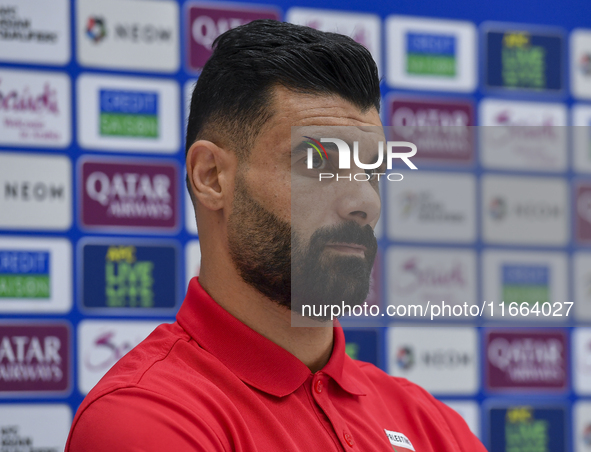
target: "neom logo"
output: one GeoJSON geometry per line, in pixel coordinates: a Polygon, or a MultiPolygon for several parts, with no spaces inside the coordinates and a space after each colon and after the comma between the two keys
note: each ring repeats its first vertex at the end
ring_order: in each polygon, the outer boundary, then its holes
{"type": "Polygon", "coordinates": [[[48,200],[65,200],[65,187],[62,185],[58,185],[51,183],[26,181],[18,182],[6,182],[4,185],[4,198],[7,200],[33,201],[42,202],[48,200]]]}
{"type": "MultiPolygon", "coordinates": [[[[160,27],[152,24],[128,23],[116,23],[113,28],[114,40],[136,43],[140,42],[150,44],[159,42],[166,43],[172,40],[173,31],[169,28],[160,27]]],[[[103,41],[108,36],[107,30],[107,22],[105,18],[92,16],[87,19],[86,32],[87,37],[97,44],[103,41]]]]}

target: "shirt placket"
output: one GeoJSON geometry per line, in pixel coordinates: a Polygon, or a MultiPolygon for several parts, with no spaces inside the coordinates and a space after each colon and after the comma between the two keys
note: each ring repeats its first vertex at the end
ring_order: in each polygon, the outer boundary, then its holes
{"type": "Polygon", "coordinates": [[[328,387],[331,378],[321,372],[317,372],[314,376],[311,389],[314,400],[324,413],[330,422],[339,441],[342,446],[344,451],[348,452],[359,451],[354,438],[350,430],[343,419],[333,405],[329,395],[328,387]]]}

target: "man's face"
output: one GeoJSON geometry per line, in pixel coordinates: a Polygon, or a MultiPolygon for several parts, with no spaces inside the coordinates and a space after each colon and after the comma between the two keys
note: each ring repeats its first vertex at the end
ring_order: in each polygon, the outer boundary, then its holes
{"type": "MultiPolygon", "coordinates": [[[[339,97],[298,94],[278,87],[272,104],[273,116],[258,136],[246,162],[240,163],[235,182],[235,194],[228,225],[228,240],[233,261],[244,280],[263,294],[281,305],[296,310],[303,304],[360,304],[367,295],[371,270],[377,249],[373,230],[379,218],[380,202],[377,181],[318,181],[318,171],[306,169],[306,153],[301,151],[302,135],[312,134],[319,139],[339,127],[342,138],[351,144],[353,140],[360,141],[360,154],[364,162],[374,162],[378,147],[369,144],[383,138],[379,116],[375,108],[363,113],[356,107],[339,97]]],[[[339,160],[333,150],[330,161],[339,160]]],[[[360,172],[356,167],[350,173],[360,172]]]]}

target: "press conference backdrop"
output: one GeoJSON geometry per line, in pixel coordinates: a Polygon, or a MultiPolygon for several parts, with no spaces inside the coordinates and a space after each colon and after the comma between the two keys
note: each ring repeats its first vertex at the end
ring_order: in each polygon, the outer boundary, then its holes
{"type": "MultiPolygon", "coordinates": [[[[377,231],[381,247],[371,297],[383,307],[399,301],[451,300],[459,304],[506,296],[523,301],[575,302],[575,311],[556,328],[482,328],[469,323],[453,329],[430,324],[391,328],[391,319],[378,328],[346,328],[348,354],[418,383],[457,410],[490,451],[591,451],[591,328],[584,325],[591,317],[591,133],[574,134],[572,126],[588,126],[591,121],[591,3],[583,1],[440,1],[359,2],[338,0],[213,3],[149,0],[0,0],[0,443],[11,450],[62,450],[73,415],[87,392],[114,363],[162,322],[171,322],[183,298],[188,280],[199,272],[200,252],[194,216],[184,185],[183,133],[190,90],[211,51],[211,43],[221,32],[254,19],[272,18],[348,34],[371,51],[382,75],[382,117],[385,125],[474,126],[512,125],[535,126],[528,139],[532,153],[511,145],[502,154],[482,141],[479,146],[462,148],[441,138],[420,148],[419,171],[398,194],[385,189],[382,220],[377,231]],[[546,126],[561,126],[564,133],[549,132],[546,126]]],[[[518,133],[505,137],[519,143],[518,133]]]]}

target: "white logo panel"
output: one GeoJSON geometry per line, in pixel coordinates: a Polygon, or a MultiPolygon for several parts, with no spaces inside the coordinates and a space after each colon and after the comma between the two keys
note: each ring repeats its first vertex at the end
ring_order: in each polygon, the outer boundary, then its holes
{"type": "Polygon", "coordinates": [[[573,154],[574,170],[578,172],[591,172],[591,106],[580,104],[575,104],[572,109],[572,128],[573,134],[573,154]]]}
{"type": "Polygon", "coordinates": [[[387,254],[387,267],[389,271],[387,277],[389,304],[394,305],[422,305],[426,307],[428,301],[439,303],[444,300],[447,305],[472,305],[476,299],[476,257],[474,251],[453,249],[431,248],[415,248],[394,246],[389,248],[387,254]]]}
{"type": "Polygon", "coordinates": [[[585,99],[591,99],[591,30],[576,29],[571,33],[570,40],[570,57],[571,89],[574,97],[585,99]]]}
{"type": "Polygon", "coordinates": [[[185,250],[186,262],[185,274],[186,276],[186,286],[188,286],[191,279],[196,276],[199,276],[200,271],[201,259],[201,250],[199,240],[192,240],[187,243],[185,250]]]}
{"type": "Polygon", "coordinates": [[[34,71],[22,71],[4,69],[0,71],[0,145],[10,145],[61,148],[67,147],[71,141],[71,129],[70,80],[68,76],[62,73],[34,71]]]}
{"type": "Polygon", "coordinates": [[[475,180],[473,175],[460,173],[415,172],[404,174],[404,180],[396,184],[388,184],[388,235],[390,239],[447,242],[469,243],[474,241],[476,236],[475,205],[475,180]]]}
{"type": "Polygon", "coordinates": [[[0,186],[4,189],[0,197],[0,229],[17,229],[22,228],[38,230],[64,230],[69,228],[72,222],[72,173],[70,159],[64,156],[55,156],[35,154],[0,153],[0,186]]]}
{"type": "Polygon", "coordinates": [[[573,380],[575,391],[581,395],[591,395],[591,328],[575,328],[572,336],[573,368],[573,380]]]}
{"type": "Polygon", "coordinates": [[[406,378],[422,387],[428,391],[438,394],[474,394],[478,389],[479,364],[478,359],[478,343],[476,330],[472,328],[458,327],[404,327],[396,325],[388,328],[388,372],[392,375],[406,378]]]}
{"type": "Polygon", "coordinates": [[[72,415],[70,407],[64,404],[1,404],[0,409],[0,440],[3,446],[2,450],[18,452],[31,451],[48,451],[55,452],[64,450],[72,420],[72,415]]]}
{"type": "Polygon", "coordinates": [[[130,321],[105,321],[83,320],[78,327],[78,369],[79,389],[84,394],[88,393],[99,381],[115,363],[147,337],[160,323],[156,322],[130,321]]]}
{"type": "Polygon", "coordinates": [[[568,163],[567,142],[567,114],[566,107],[562,104],[549,103],[508,101],[493,99],[484,99],[480,104],[479,116],[480,120],[480,141],[482,164],[487,167],[498,169],[517,169],[527,171],[565,171],[568,163]]]}
{"type": "Polygon", "coordinates": [[[591,402],[587,401],[577,401],[573,407],[574,451],[577,452],[587,452],[590,450],[591,436],[591,402]]]}
{"type": "Polygon", "coordinates": [[[577,319],[582,320],[591,320],[591,253],[576,252],[573,259],[574,269],[574,309],[577,319]]]}
{"type": "Polygon", "coordinates": [[[386,21],[387,63],[387,83],[393,87],[430,90],[473,92],[477,85],[476,64],[477,33],[473,23],[461,21],[441,20],[404,16],[389,16],[386,21]]]}
{"type": "MultiPolygon", "coordinates": [[[[539,301],[540,312],[546,312],[541,310],[543,304],[564,303],[569,301],[568,294],[567,261],[566,254],[557,252],[519,251],[504,251],[487,249],[482,252],[482,270],[483,280],[482,297],[487,303],[494,302],[493,319],[502,320],[524,320],[525,317],[508,315],[509,304],[514,302],[519,305],[525,303],[532,307],[539,301]],[[501,318],[501,309],[498,304],[505,301],[505,316],[501,318]]],[[[575,314],[573,308],[569,312],[569,317],[565,316],[568,306],[564,305],[560,316],[530,314],[529,319],[548,322],[564,322],[575,314]]],[[[488,308],[483,311],[486,316],[491,316],[488,308]]],[[[554,307],[549,311],[552,313],[558,310],[554,307]]]]}
{"type": "Polygon", "coordinates": [[[566,245],[569,237],[568,219],[569,215],[568,188],[564,180],[556,178],[527,178],[512,176],[501,176],[485,175],[482,179],[482,200],[483,234],[485,240],[490,243],[525,245],[537,245],[560,246],[566,245]]]}
{"type": "Polygon", "coordinates": [[[84,66],[145,71],[172,72],[177,70],[180,64],[179,37],[179,7],[177,2],[154,0],[102,0],[98,2],[94,0],[76,0],[76,28],[78,61],[84,66]]]}
{"type": "Polygon", "coordinates": [[[77,80],[77,93],[79,117],[78,126],[79,141],[83,148],[111,151],[126,151],[172,153],[178,152],[180,147],[179,134],[179,87],[174,81],[165,80],[83,74],[77,80]]]}
{"type": "Polygon", "coordinates": [[[295,7],[288,10],[286,16],[286,21],[296,24],[306,26],[326,32],[332,32],[347,35],[368,49],[377,65],[381,74],[381,21],[378,15],[370,14],[366,14],[354,12],[348,12],[295,7]]]}
{"type": "Polygon", "coordinates": [[[24,312],[37,313],[46,312],[59,313],[68,312],[72,305],[72,250],[70,241],[65,239],[32,238],[0,236],[0,312],[24,312]]]}
{"type": "Polygon", "coordinates": [[[62,65],[67,63],[70,59],[70,4],[68,0],[52,0],[51,8],[47,8],[47,0],[12,0],[2,4],[0,11],[0,60],[38,64],[62,65]]]}

